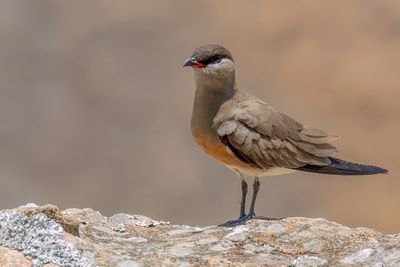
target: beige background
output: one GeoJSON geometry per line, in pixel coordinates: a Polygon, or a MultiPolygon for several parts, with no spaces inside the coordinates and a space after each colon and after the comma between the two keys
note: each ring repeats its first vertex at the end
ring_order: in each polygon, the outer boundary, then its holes
{"type": "Polygon", "coordinates": [[[231,50],[236,61],[238,83],[241,88],[262,98],[278,109],[291,115],[300,121],[343,136],[337,143],[342,158],[364,163],[376,164],[390,169],[391,174],[365,177],[345,177],[300,173],[262,179],[261,193],[258,200],[257,214],[269,216],[300,216],[323,217],[351,226],[369,226],[385,232],[400,232],[399,126],[400,104],[400,1],[252,1],[245,4],[241,1],[53,1],[2,1],[0,8],[0,208],[13,207],[28,202],[53,203],[61,207],[92,207],[108,215],[119,212],[138,213],[180,224],[203,225],[219,223],[238,216],[241,183],[234,174],[205,155],[192,141],[189,125],[194,86],[191,70],[180,67],[196,46],[208,43],[222,44],[231,50]]]}

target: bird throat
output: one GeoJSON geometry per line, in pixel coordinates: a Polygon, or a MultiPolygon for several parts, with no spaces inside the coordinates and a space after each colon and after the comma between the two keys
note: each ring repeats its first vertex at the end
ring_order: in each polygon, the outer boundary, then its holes
{"type": "Polygon", "coordinates": [[[232,98],[237,90],[234,77],[233,75],[232,79],[212,83],[207,81],[203,83],[197,80],[196,85],[196,89],[194,102],[191,121],[191,127],[193,135],[201,134],[209,138],[214,139],[218,139],[218,137],[215,129],[212,129],[213,121],[221,106],[224,103],[232,98]]]}

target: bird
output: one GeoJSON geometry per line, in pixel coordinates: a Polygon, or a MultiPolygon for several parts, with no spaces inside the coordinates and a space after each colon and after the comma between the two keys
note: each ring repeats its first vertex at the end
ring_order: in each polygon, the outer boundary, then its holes
{"type": "Polygon", "coordinates": [[[376,166],[359,164],[343,160],[335,157],[339,150],[331,142],[339,137],[334,134],[326,132],[315,127],[302,124],[284,113],[278,111],[259,98],[240,90],[236,82],[234,61],[231,53],[223,46],[212,44],[197,47],[191,56],[186,59],[183,66],[192,68],[196,87],[191,119],[191,129],[192,135],[197,144],[209,155],[232,170],[241,178],[241,197],[239,218],[225,222],[221,226],[231,227],[244,224],[249,220],[255,218],[255,204],[260,185],[259,178],[264,176],[277,175],[300,171],[325,174],[342,175],[369,175],[389,172],[387,170],[376,166]],[[246,177],[254,177],[252,200],[248,212],[245,211],[248,188],[246,177]]]}

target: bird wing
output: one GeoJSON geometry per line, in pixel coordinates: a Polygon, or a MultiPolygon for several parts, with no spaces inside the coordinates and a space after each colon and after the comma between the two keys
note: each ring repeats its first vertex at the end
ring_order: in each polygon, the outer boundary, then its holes
{"type": "Polygon", "coordinates": [[[275,110],[266,103],[256,98],[249,98],[241,101],[232,101],[221,106],[220,110],[214,120],[213,126],[216,130],[221,141],[225,145],[226,149],[234,154],[243,161],[259,168],[282,167],[295,169],[307,165],[325,166],[331,163],[328,157],[332,156],[338,152],[336,148],[329,143],[338,137],[313,127],[305,126],[286,115],[275,110]]]}

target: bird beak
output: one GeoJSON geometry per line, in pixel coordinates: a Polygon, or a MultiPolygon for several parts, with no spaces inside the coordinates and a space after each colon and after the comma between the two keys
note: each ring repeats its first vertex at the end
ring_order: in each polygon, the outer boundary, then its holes
{"type": "Polygon", "coordinates": [[[191,57],[187,59],[184,63],[183,67],[187,67],[188,66],[201,68],[205,66],[205,65],[198,61],[197,61],[195,57],[191,57]]]}

